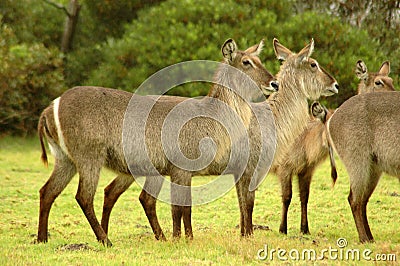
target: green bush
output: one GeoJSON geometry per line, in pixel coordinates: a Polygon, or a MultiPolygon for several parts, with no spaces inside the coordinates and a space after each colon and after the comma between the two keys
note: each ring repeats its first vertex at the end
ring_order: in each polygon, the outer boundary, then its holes
{"type": "MultiPolygon", "coordinates": [[[[183,1],[167,1],[159,5],[142,11],[136,20],[126,27],[125,33],[121,39],[110,39],[100,48],[102,61],[98,68],[91,72],[90,78],[84,83],[94,85],[99,85],[133,91],[150,75],[165,67],[182,61],[200,59],[221,60],[220,47],[225,40],[231,37],[236,40],[240,48],[246,48],[264,38],[266,42],[266,46],[261,57],[266,66],[273,74],[279,70],[279,64],[275,57],[272,47],[272,40],[275,36],[286,46],[296,52],[302,48],[314,37],[315,43],[315,52],[313,56],[338,80],[340,87],[340,92],[337,96],[328,98],[325,102],[329,107],[336,107],[355,93],[358,81],[354,74],[354,67],[357,59],[363,59],[371,69],[377,69],[385,58],[384,54],[379,49],[379,44],[370,39],[366,31],[360,30],[342,22],[337,18],[333,17],[328,19],[320,13],[308,12],[291,16],[285,19],[276,15],[277,10],[283,8],[276,4],[271,6],[277,9],[265,7],[265,2],[237,1],[226,1],[187,0],[183,1]]],[[[187,96],[205,95],[210,87],[204,85],[200,87],[182,86],[172,91],[171,93],[187,96]]]]}
{"type": "Polygon", "coordinates": [[[337,79],[340,87],[338,95],[330,97],[322,101],[330,107],[335,108],[347,99],[356,93],[359,80],[356,78],[354,70],[357,61],[361,59],[366,62],[370,70],[377,70],[386,58],[383,53],[379,48],[379,44],[371,38],[365,30],[361,30],[344,23],[338,18],[332,17],[328,19],[319,13],[313,12],[305,12],[289,19],[280,28],[281,42],[294,51],[299,51],[312,38],[314,38],[315,44],[315,50],[312,56],[330,73],[337,79]]]}
{"type": "Polygon", "coordinates": [[[124,29],[123,25],[132,21],[137,15],[137,11],[139,10],[158,3],[165,0],[121,0],[117,1],[101,0],[86,0],[82,3],[86,9],[87,9],[91,19],[95,23],[92,25],[96,26],[96,35],[103,38],[103,41],[106,36],[112,36],[117,37],[122,34],[124,29]]]}
{"type": "MultiPolygon", "coordinates": [[[[261,38],[271,39],[272,30],[267,37],[259,32],[259,27],[272,28],[276,18],[275,14],[266,10],[257,13],[247,4],[239,4],[233,0],[227,1],[185,0],[187,1],[166,1],[157,6],[142,11],[134,22],[126,27],[125,33],[121,39],[109,39],[101,49],[103,62],[97,69],[92,72],[86,84],[107,86],[131,91],[138,87],[144,80],[157,71],[167,66],[183,61],[200,59],[215,60],[221,60],[220,47],[225,40],[230,37],[234,38],[242,48],[259,42],[261,38]]],[[[186,96],[204,95],[208,90],[209,86],[202,86],[201,89],[191,90],[175,90],[174,93],[186,96]]]]}
{"type": "Polygon", "coordinates": [[[41,0],[40,1],[24,0],[2,0],[0,6],[0,16],[2,16],[1,22],[8,25],[12,28],[15,35],[18,40],[27,43],[43,43],[46,47],[53,46],[59,46],[61,42],[61,38],[65,19],[65,15],[63,11],[57,9],[41,0]]]}
{"type": "Polygon", "coordinates": [[[10,133],[21,134],[27,134],[35,131],[38,119],[41,112],[53,98],[57,97],[65,89],[62,64],[62,59],[58,50],[46,48],[43,44],[39,43],[28,44],[19,42],[13,32],[8,26],[3,24],[0,29],[0,84],[1,88],[0,93],[0,134],[10,133]]]}

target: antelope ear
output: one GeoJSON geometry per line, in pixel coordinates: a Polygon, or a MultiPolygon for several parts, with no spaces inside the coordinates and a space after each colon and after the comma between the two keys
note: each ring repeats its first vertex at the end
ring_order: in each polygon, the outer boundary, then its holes
{"type": "Polygon", "coordinates": [[[297,55],[296,63],[300,63],[309,59],[314,50],[314,41],[315,40],[311,39],[310,43],[301,50],[297,55]]]}
{"type": "Polygon", "coordinates": [[[311,106],[310,109],[313,116],[313,117],[322,120],[320,121],[324,123],[326,122],[326,118],[328,111],[325,106],[320,103],[321,102],[315,101],[314,101],[311,106]]]}
{"type": "Polygon", "coordinates": [[[389,61],[385,61],[382,65],[379,71],[380,76],[381,75],[388,76],[390,72],[390,63],[389,61]]]}
{"type": "Polygon", "coordinates": [[[279,39],[274,38],[273,41],[273,46],[276,56],[278,60],[286,60],[289,55],[293,54],[293,52],[281,44],[280,43],[278,40],[279,39]]]}
{"type": "Polygon", "coordinates": [[[356,76],[360,79],[366,80],[368,76],[368,72],[366,64],[361,60],[358,60],[356,64],[356,67],[355,72],[356,76]]]}
{"type": "Polygon", "coordinates": [[[254,45],[250,47],[243,52],[248,53],[252,56],[259,56],[259,55],[261,52],[264,46],[264,40],[262,39],[259,44],[254,45]]]}
{"type": "Polygon", "coordinates": [[[225,60],[229,63],[233,62],[233,61],[237,54],[237,46],[234,40],[230,38],[231,39],[226,40],[222,46],[221,49],[222,54],[225,60]]]}

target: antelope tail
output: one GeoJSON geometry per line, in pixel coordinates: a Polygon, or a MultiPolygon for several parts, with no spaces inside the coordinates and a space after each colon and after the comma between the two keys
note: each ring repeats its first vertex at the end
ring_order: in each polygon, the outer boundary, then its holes
{"type": "Polygon", "coordinates": [[[337,173],[336,166],[335,162],[333,149],[330,143],[328,141],[329,153],[331,168],[331,177],[333,182],[333,186],[334,186],[337,179],[337,173]]]}
{"type": "Polygon", "coordinates": [[[44,115],[42,115],[39,120],[38,127],[38,133],[41,146],[42,153],[41,155],[41,159],[45,166],[48,167],[48,162],[47,155],[43,139],[45,134],[44,132],[46,129],[46,119],[44,115]]]}
{"type": "Polygon", "coordinates": [[[337,172],[333,149],[329,129],[329,125],[330,119],[335,111],[328,111],[326,116],[325,131],[327,135],[327,138],[329,153],[331,168],[331,177],[333,182],[333,186],[335,185],[337,178],[337,172]]]}

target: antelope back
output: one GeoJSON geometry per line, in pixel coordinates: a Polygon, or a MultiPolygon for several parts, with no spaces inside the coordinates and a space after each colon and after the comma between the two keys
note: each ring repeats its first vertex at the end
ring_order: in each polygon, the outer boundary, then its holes
{"type": "MultiPolygon", "coordinates": [[[[314,42],[313,40],[298,53],[297,54],[280,44],[278,40],[274,38],[273,43],[276,56],[280,60],[284,60],[279,73],[278,80],[280,83],[284,80],[300,89],[306,96],[307,98],[315,100],[322,96],[329,96],[338,92],[338,85],[335,79],[326,71],[319,64],[316,60],[310,57],[314,49],[314,42]]],[[[282,84],[280,84],[280,90],[283,89],[282,84]]]]}
{"type": "Polygon", "coordinates": [[[380,68],[378,72],[369,73],[366,65],[361,59],[356,63],[356,67],[355,71],[356,75],[360,80],[358,87],[358,94],[374,92],[389,91],[395,91],[392,78],[388,76],[390,72],[390,61],[385,61],[380,68]]]}

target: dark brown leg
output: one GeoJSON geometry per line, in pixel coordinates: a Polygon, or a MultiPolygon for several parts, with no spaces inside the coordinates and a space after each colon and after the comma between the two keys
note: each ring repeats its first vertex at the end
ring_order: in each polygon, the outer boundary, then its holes
{"type": "Polygon", "coordinates": [[[149,194],[144,190],[142,190],[139,199],[145,212],[156,239],[165,241],[167,239],[166,238],[162,230],[158,221],[158,219],[156,211],[156,200],[158,200],[149,194]]]}
{"type": "Polygon", "coordinates": [[[57,197],[64,189],[68,184],[76,173],[76,169],[72,162],[66,157],[62,159],[56,159],[54,168],[52,173],[49,179],[46,183],[40,190],[40,205],[39,218],[38,233],[37,242],[48,242],[48,223],[49,213],[51,208],[54,201],[57,197]]]}
{"type": "Polygon", "coordinates": [[[368,221],[367,216],[367,204],[369,200],[369,199],[376,187],[383,172],[379,170],[377,166],[374,165],[374,167],[372,167],[368,185],[367,189],[364,192],[364,201],[362,207],[364,225],[366,232],[368,238],[370,242],[374,241],[373,235],[372,235],[368,221]]]}
{"type": "Polygon", "coordinates": [[[281,184],[282,202],[282,213],[281,222],[279,230],[280,233],[287,234],[287,224],[288,210],[291,202],[292,196],[292,174],[290,173],[286,173],[279,176],[281,184]]]}
{"type": "Polygon", "coordinates": [[[243,175],[236,183],[237,194],[238,196],[239,205],[241,216],[241,236],[249,236],[253,234],[253,230],[252,215],[254,204],[254,195],[255,195],[254,191],[249,191],[250,177],[252,176],[243,175]]]}
{"type": "Polygon", "coordinates": [[[376,187],[382,173],[374,164],[373,164],[368,167],[369,169],[369,174],[365,176],[357,176],[359,177],[350,176],[350,193],[348,198],[356,225],[357,230],[359,235],[359,239],[361,243],[368,242],[373,242],[374,240],[368,223],[366,206],[371,195],[376,187]]]}
{"type": "Polygon", "coordinates": [[[191,175],[189,172],[182,170],[175,170],[171,175],[171,195],[173,226],[173,237],[178,238],[181,236],[181,221],[183,217],[185,229],[185,233],[188,238],[193,238],[191,223],[191,206],[192,202],[191,195],[191,175]]]}
{"type": "MultiPolygon", "coordinates": [[[[244,198],[242,191],[239,184],[239,181],[237,181],[235,185],[236,189],[239,206],[240,216],[240,230],[241,236],[243,236],[245,235],[244,226],[244,222],[243,207],[242,209],[243,204],[242,202],[244,198]]],[[[236,176],[235,179],[236,180],[237,180],[236,176]]]]}
{"type": "Polygon", "coordinates": [[[145,212],[147,217],[156,239],[165,241],[166,238],[159,224],[157,215],[156,210],[156,201],[157,201],[156,197],[159,193],[162,187],[163,181],[163,177],[147,177],[142,191],[140,195],[139,199],[145,212]]]}
{"type": "Polygon", "coordinates": [[[176,238],[180,238],[181,236],[181,226],[182,214],[182,210],[181,206],[175,205],[171,205],[171,209],[173,222],[173,237],[176,238]]]}
{"type": "Polygon", "coordinates": [[[187,188],[184,193],[185,193],[185,197],[187,198],[186,206],[182,206],[182,210],[183,222],[185,230],[185,236],[189,239],[193,239],[193,234],[191,220],[192,201],[191,188],[191,177],[187,179],[184,183],[187,188]]]}
{"type": "Polygon", "coordinates": [[[357,201],[357,200],[353,198],[353,193],[352,189],[350,189],[350,193],[348,199],[352,212],[358,233],[360,242],[364,243],[369,241],[369,239],[365,230],[361,203],[357,201]]]}
{"type": "Polygon", "coordinates": [[[362,205],[362,209],[364,226],[367,236],[369,242],[374,242],[374,239],[372,234],[370,228],[367,217],[367,202],[366,202],[362,205]]]}
{"type": "Polygon", "coordinates": [[[255,195],[255,191],[251,191],[247,190],[246,203],[247,222],[245,222],[245,231],[246,231],[248,236],[253,235],[253,227],[252,216],[254,207],[255,195]]]}
{"type": "Polygon", "coordinates": [[[308,219],[307,208],[309,196],[310,186],[313,170],[314,169],[306,169],[302,174],[301,172],[298,176],[299,184],[300,195],[301,207],[301,227],[300,229],[302,234],[310,234],[308,223],[308,219]]]}
{"type": "Polygon", "coordinates": [[[185,231],[185,236],[189,239],[193,239],[193,234],[191,220],[191,206],[182,206],[183,210],[183,220],[185,231]]]}
{"type": "Polygon", "coordinates": [[[243,192],[242,185],[243,187],[242,181],[241,183],[240,180],[236,182],[236,187],[238,198],[239,207],[240,213],[240,228],[241,236],[245,236],[246,235],[245,224],[246,217],[245,212],[246,212],[245,205],[245,196],[243,192]]]}
{"type": "Polygon", "coordinates": [[[98,183],[101,165],[98,167],[95,165],[91,165],[89,168],[90,162],[83,167],[84,168],[79,169],[79,176],[80,174],[78,190],[75,198],[80,206],[96,236],[98,241],[109,247],[113,246],[112,245],[111,241],[108,239],[106,234],[100,224],[95,214],[93,204],[94,197],[98,183]]]}
{"type": "Polygon", "coordinates": [[[108,230],[110,215],[113,207],[120,196],[123,193],[130,187],[134,180],[133,176],[127,175],[119,175],[105,188],[104,193],[104,200],[102,216],[101,222],[101,226],[106,234],[108,234],[108,230]]]}

